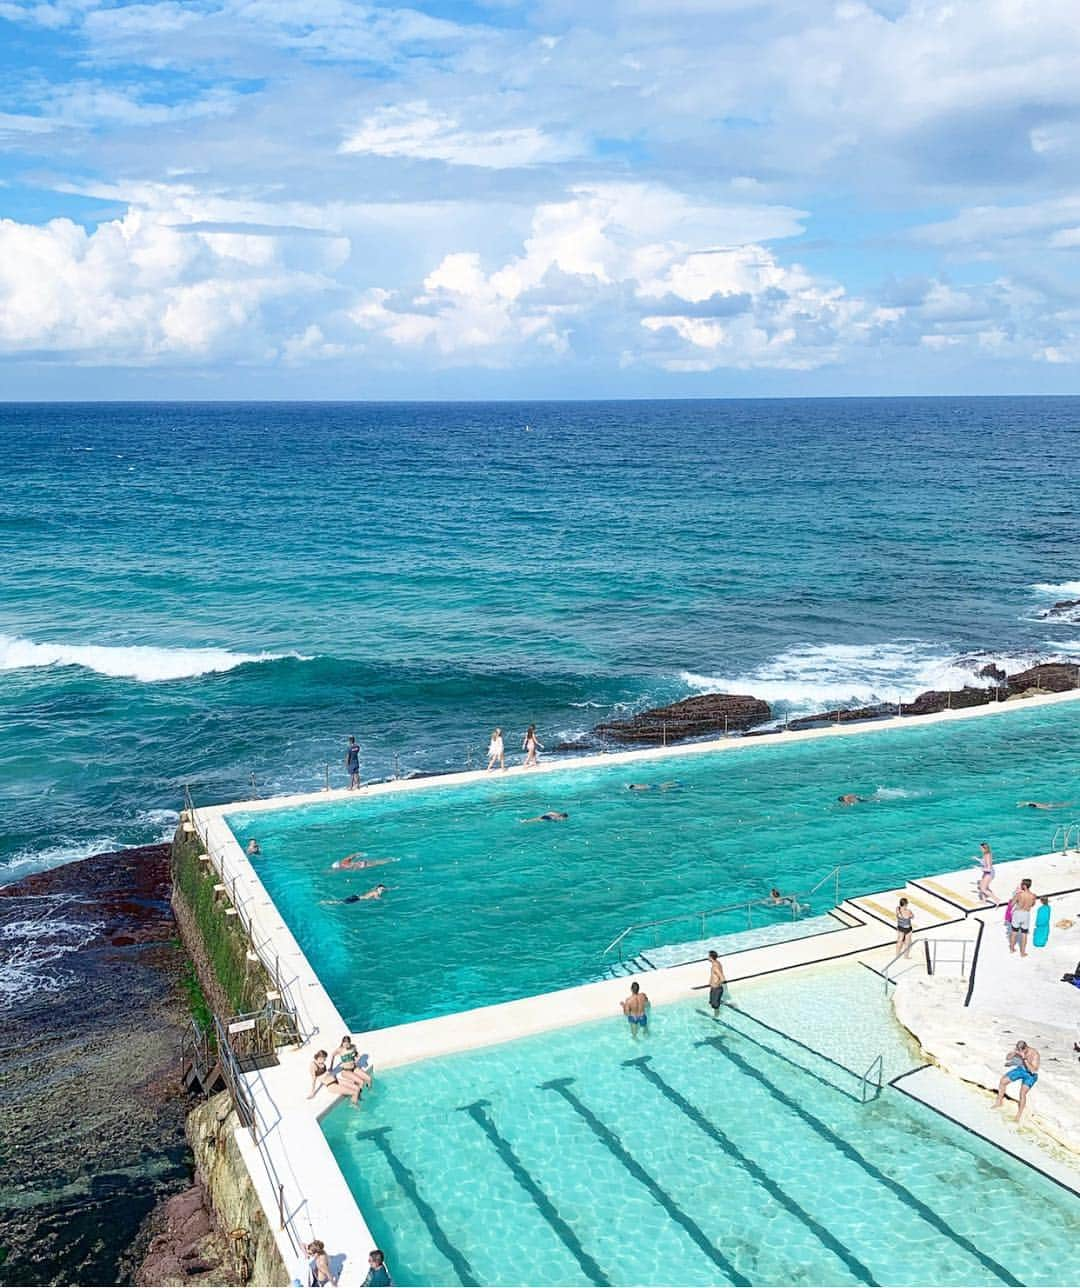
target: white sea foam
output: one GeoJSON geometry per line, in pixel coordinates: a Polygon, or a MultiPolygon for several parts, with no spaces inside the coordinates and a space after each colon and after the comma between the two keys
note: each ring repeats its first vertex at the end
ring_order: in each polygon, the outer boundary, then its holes
{"type": "Polygon", "coordinates": [[[68,896],[47,896],[41,899],[11,901],[19,906],[14,917],[0,926],[0,1010],[31,994],[60,992],[70,981],[71,976],[58,965],[63,958],[82,949],[100,932],[104,923],[76,921],[62,914],[75,900],[68,896]]]}
{"type": "Polygon", "coordinates": [[[912,799],[924,797],[930,794],[927,790],[920,790],[908,789],[897,787],[879,787],[870,795],[873,800],[889,800],[912,799]]]}
{"type": "Polygon", "coordinates": [[[1068,581],[1060,583],[1036,583],[1029,588],[1040,594],[1059,598],[1066,598],[1072,596],[1080,596],[1080,581],[1068,581]]]}
{"type": "Polygon", "coordinates": [[[79,666],[112,678],[130,678],[142,682],[155,682],[197,677],[205,674],[225,672],[246,664],[279,660],[288,657],[306,661],[310,658],[295,652],[250,654],[215,648],[167,648],[144,645],[114,646],[36,642],[30,639],[0,634],[0,671],[57,666],[79,666]]]}
{"type": "Polygon", "coordinates": [[[987,680],[976,677],[979,669],[992,662],[1008,672],[1024,669],[1038,659],[1034,656],[989,654],[949,657],[925,642],[900,640],[877,645],[808,645],[792,647],[747,673],[724,676],[683,672],[679,677],[688,687],[700,691],[747,693],[795,711],[819,711],[835,705],[868,705],[880,702],[908,701],[929,689],[953,689],[972,684],[986,686],[987,680]]]}
{"type": "Polygon", "coordinates": [[[169,841],[173,836],[179,816],[175,809],[149,809],[138,812],[133,818],[117,824],[115,833],[99,835],[91,839],[61,840],[47,847],[17,851],[0,862],[0,885],[18,880],[33,873],[52,869],[99,854],[109,853],[131,847],[169,841]]]}

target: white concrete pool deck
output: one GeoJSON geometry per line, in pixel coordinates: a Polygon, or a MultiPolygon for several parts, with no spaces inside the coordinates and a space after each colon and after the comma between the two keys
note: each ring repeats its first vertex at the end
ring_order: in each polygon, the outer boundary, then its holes
{"type": "MultiPolygon", "coordinates": [[[[332,1257],[343,1257],[341,1283],[358,1285],[367,1271],[367,1253],[376,1245],[318,1125],[318,1116],[336,1102],[327,1090],[308,1101],[310,1060],[317,1049],[333,1051],[348,1028],[268,894],[255,869],[224,820],[227,814],[310,805],[393,792],[447,788],[490,778],[486,770],[465,773],[376,784],[356,791],[326,791],[196,809],[194,819],[208,852],[264,961],[277,965],[286,1002],[295,1009],[308,1038],[299,1050],[281,1050],[279,1066],[246,1076],[262,1123],[258,1148],[245,1130],[237,1138],[272,1229],[277,1230],[278,1183],[284,1185],[289,1229],[277,1233],[279,1247],[290,1273],[298,1260],[292,1241],[324,1240],[332,1257]]],[[[602,980],[539,996],[353,1036],[361,1052],[369,1052],[377,1071],[384,1069],[620,1014],[619,1003],[629,990],[627,978],[602,980]]],[[[750,746],[765,747],[983,717],[1079,699],[1080,690],[930,715],[775,734],[766,738],[731,739],[546,762],[534,769],[515,767],[506,774],[540,774],[590,766],[667,759],[750,746]]],[[[854,904],[843,905],[846,916],[832,933],[746,950],[724,959],[730,981],[874,951],[881,961],[896,937],[893,927],[854,904]]],[[[708,972],[700,962],[655,970],[640,978],[654,1005],[686,1000],[705,985],[708,972]]],[[[971,867],[932,879],[959,899],[971,884],[971,867]]],[[[1059,855],[1023,861],[1026,875],[1061,860],[1059,855]]],[[[963,926],[968,910],[958,904],[955,924],[963,926]]],[[[951,924],[941,912],[932,929],[951,924]]],[[[936,907],[935,895],[918,896],[936,907]]],[[[895,891],[880,896],[886,905],[895,891]]]]}

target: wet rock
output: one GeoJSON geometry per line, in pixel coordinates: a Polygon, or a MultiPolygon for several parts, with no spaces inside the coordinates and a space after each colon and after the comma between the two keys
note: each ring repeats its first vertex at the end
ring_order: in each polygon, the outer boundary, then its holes
{"type": "Polygon", "coordinates": [[[1003,668],[994,663],[989,663],[980,668],[976,673],[976,678],[986,679],[998,684],[1002,684],[1008,679],[1007,674],[1003,668]]]}
{"type": "Polygon", "coordinates": [[[594,732],[599,736],[621,742],[670,742],[729,731],[742,731],[771,720],[771,708],[762,700],[749,695],[719,694],[703,694],[668,705],[647,710],[623,720],[607,722],[595,727],[594,732]]]}
{"type": "Polygon", "coordinates": [[[1040,690],[1046,692],[1062,692],[1077,688],[1080,677],[1080,662],[1073,661],[1066,663],[1041,663],[1021,672],[1008,675],[1008,691],[1010,695],[1024,694],[1029,690],[1040,690]]]}
{"type": "Polygon", "coordinates": [[[960,690],[940,691],[927,691],[917,696],[912,702],[901,704],[901,715],[924,715],[949,710],[988,704],[994,696],[989,689],[979,687],[966,686],[960,690]]]}
{"type": "Polygon", "coordinates": [[[869,707],[849,709],[836,709],[790,720],[787,727],[794,730],[835,723],[843,723],[886,718],[897,714],[896,704],[877,704],[869,707]]]}
{"type": "Polygon", "coordinates": [[[1041,611],[1038,616],[1044,619],[1060,619],[1071,622],[1080,620],[1080,599],[1066,599],[1058,601],[1048,608],[1041,611]]]}

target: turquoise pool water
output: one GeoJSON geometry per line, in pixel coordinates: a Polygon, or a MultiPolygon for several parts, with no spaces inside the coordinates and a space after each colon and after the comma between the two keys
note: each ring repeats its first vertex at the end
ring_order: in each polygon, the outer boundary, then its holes
{"type": "Polygon", "coordinates": [[[886,1052],[887,1076],[915,1063],[873,975],[855,965],[807,977],[737,987],[736,1004],[717,1025],[693,1003],[654,1011],[649,1035],[634,1043],[620,1018],[387,1072],[357,1110],[341,1104],[322,1119],[324,1133],[399,1284],[790,1284],[973,1285],[1069,1283],[1080,1277],[1075,1197],[892,1088],[867,1105],[858,1102],[859,1081],[835,1060],[847,1054],[857,1070],[873,1045],[886,1052]],[[831,1059],[812,1053],[774,1030],[794,996],[802,1033],[810,1033],[831,1059]]]}
{"type": "MultiPolygon", "coordinates": [[[[256,863],[268,890],[350,1026],[362,1030],[521,997],[600,977],[602,949],[629,924],[765,896],[771,885],[803,891],[835,864],[844,864],[842,896],[889,888],[907,878],[962,867],[986,838],[1000,860],[1047,850],[1058,815],[1015,807],[1019,799],[1080,801],[1080,702],[947,724],[927,725],[784,745],[756,743],[733,750],[625,766],[573,767],[528,778],[494,776],[474,786],[446,786],[228,818],[239,840],[256,835],[263,850],[256,863]],[[331,870],[331,861],[356,850],[398,861],[375,870],[353,873],[331,870]],[[390,889],[382,900],[349,904],[337,902],[382,880],[390,889]],[[669,792],[630,793],[627,782],[675,780],[683,785],[669,792]],[[567,822],[526,824],[520,821],[554,808],[569,812],[567,822]],[[872,797],[853,809],[835,803],[843,791],[872,797]]],[[[690,921],[671,928],[673,939],[697,939],[690,921]]],[[[831,886],[813,902],[820,913],[832,903],[831,886]]]]}

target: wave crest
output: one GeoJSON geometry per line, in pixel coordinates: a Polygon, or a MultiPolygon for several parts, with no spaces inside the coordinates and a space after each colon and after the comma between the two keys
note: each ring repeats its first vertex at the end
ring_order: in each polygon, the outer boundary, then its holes
{"type": "Polygon", "coordinates": [[[793,711],[819,711],[835,705],[869,705],[880,702],[909,701],[923,691],[955,689],[968,685],[987,686],[987,681],[976,676],[979,669],[992,661],[1010,673],[1030,666],[1036,658],[993,654],[949,658],[922,641],[895,641],[877,645],[808,645],[789,648],[750,671],[731,676],[711,676],[682,671],[679,678],[690,688],[699,691],[748,693],[793,711]]]}
{"type": "Polygon", "coordinates": [[[295,652],[250,654],[215,648],[170,648],[145,645],[117,646],[40,643],[27,638],[0,634],[0,671],[48,667],[78,666],[111,678],[128,678],[147,683],[192,678],[207,674],[226,672],[244,665],[292,658],[308,662],[311,658],[295,652]]]}

